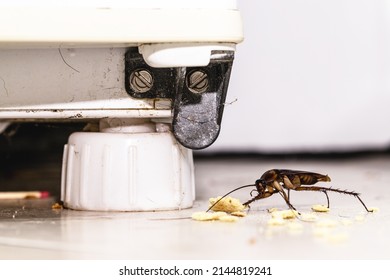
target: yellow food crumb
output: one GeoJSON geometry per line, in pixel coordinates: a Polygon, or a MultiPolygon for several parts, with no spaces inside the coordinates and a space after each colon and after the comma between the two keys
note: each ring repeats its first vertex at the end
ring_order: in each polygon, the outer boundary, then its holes
{"type": "Polygon", "coordinates": [[[63,207],[60,203],[56,203],[52,205],[51,208],[54,209],[63,209],[63,207]]]}
{"type": "Polygon", "coordinates": [[[326,238],[329,242],[337,244],[340,243],[345,242],[348,238],[348,234],[344,232],[339,232],[341,233],[335,233],[327,235],[326,238]]]}
{"type": "Polygon", "coordinates": [[[277,226],[284,225],[286,222],[283,218],[279,217],[274,217],[270,219],[269,219],[267,223],[270,226],[277,226]]]}
{"type": "MultiPolygon", "coordinates": [[[[223,211],[229,213],[239,211],[241,211],[245,209],[245,207],[238,199],[234,198],[228,196],[222,199],[215,205],[211,208],[211,210],[216,211],[223,211]]],[[[220,196],[218,197],[209,199],[210,207],[215,203],[222,197],[220,196]]]]}
{"type": "Polygon", "coordinates": [[[323,205],[318,205],[319,204],[315,205],[312,205],[311,209],[316,212],[329,212],[329,208],[323,205]]]}
{"type": "Polygon", "coordinates": [[[253,245],[253,243],[254,245],[257,241],[255,237],[253,237],[248,240],[249,244],[253,245]]]}
{"type": "Polygon", "coordinates": [[[238,221],[239,218],[234,216],[228,215],[223,215],[225,216],[221,216],[217,219],[220,221],[227,222],[234,222],[238,221]]]}
{"type": "Polygon", "coordinates": [[[362,221],[366,218],[362,215],[357,215],[356,217],[355,215],[355,220],[358,221],[362,221]]]}
{"type": "Polygon", "coordinates": [[[232,222],[236,222],[239,218],[235,216],[229,215],[225,212],[221,211],[215,212],[207,212],[201,211],[203,212],[197,212],[193,213],[191,217],[193,220],[202,221],[213,221],[232,222]]]}
{"type": "Polygon", "coordinates": [[[355,221],[361,222],[365,220],[363,219],[367,218],[362,215],[358,215],[356,216],[355,217],[355,221]]]}
{"type": "Polygon", "coordinates": [[[198,221],[206,221],[217,220],[221,217],[227,215],[227,213],[219,211],[220,212],[212,212],[212,213],[201,211],[203,212],[196,212],[192,214],[191,218],[198,221]]]}
{"type": "Polygon", "coordinates": [[[277,209],[279,208],[270,208],[266,210],[270,213],[271,213],[279,210],[277,209]]]}
{"type": "Polygon", "coordinates": [[[368,210],[374,212],[378,212],[379,210],[379,208],[377,207],[369,207],[368,210]]]}
{"type": "Polygon", "coordinates": [[[318,216],[314,213],[301,213],[301,217],[300,215],[301,220],[309,222],[313,222],[317,220],[318,220],[318,216]]]}
{"type": "Polygon", "coordinates": [[[272,218],[292,219],[298,215],[298,212],[294,210],[289,210],[291,209],[287,210],[275,211],[271,212],[272,216],[272,218]]]}
{"type": "Polygon", "coordinates": [[[302,223],[294,222],[290,222],[292,223],[288,223],[287,226],[290,231],[299,231],[303,230],[303,225],[302,223]]]}
{"type": "Polygon", "coordinates": [[[334,220],[329,219],[325,219],[325,220],[318,221],[315,225],[318,227],[334,227],[338,225],[338,222],[334,220]]]}
{"type": "Polygon", "coordinates": [[[319,228],[314,228],[312,232],[314,236],[321,237],[325,237],[329,235],[331,231],[329,228],[323,227],[317,227],[319,228]]]}
{"type": "Polygon", "coordinates": [[[247,214],[244,212],[240,211],[237,211],[230,213],[232,216],[241,217],[245,217],[247,214]]]}
{"type": "Polygon", "coordinates": [[[347,226],[354,224],[353,223],[353,221],[349,219],[343,219],[341,222],[342,225],[347,226]]]}

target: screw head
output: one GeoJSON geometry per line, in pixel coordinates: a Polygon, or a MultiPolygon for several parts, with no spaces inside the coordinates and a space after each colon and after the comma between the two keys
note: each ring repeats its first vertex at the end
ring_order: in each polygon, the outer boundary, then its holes
{"type": "Polygon", "coordinates": [[[187,86],[188,88],[191,92],[199,94],[199,93],[203,93],[208,89],[209,81],[208,76],[206,72],[202,70],[196,70],[192,72],[187,76],[187,86]]]}
{"type": "Polygon", "coordinates": [[[140,69],[133,71],[130,75],[129,81],[132,89],[133,90],[138,93],[144,93],[148,91],[152,88],[154,81],[152,74],[149,70],[145,69],[140,69]]]}

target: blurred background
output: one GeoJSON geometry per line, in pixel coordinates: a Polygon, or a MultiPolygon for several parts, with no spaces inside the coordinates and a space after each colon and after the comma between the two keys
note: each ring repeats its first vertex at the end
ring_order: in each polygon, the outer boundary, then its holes
{"type": "Polygon", "coordinates": [[[216,143],[204,152],[219,151],[279,153],[284,152],[344,152],[388,149],[390,142],[389,122],[390,118],[390,1],[348,0],[311,1],[299,0],[247,0],[239,2],[244,24],[244,42],[238,45],[227,99],[228,103],[237,100],[225,108],[222,131],[216,143]]]}

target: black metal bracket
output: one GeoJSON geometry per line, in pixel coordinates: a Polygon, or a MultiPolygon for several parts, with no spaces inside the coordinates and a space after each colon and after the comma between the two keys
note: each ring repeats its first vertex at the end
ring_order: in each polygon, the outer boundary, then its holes
{"type": "Polygon", "coordinates": [[[223,112],[234,55],[234,51],[212,51],[209,65],[202,67],[155,68],[151,67],[144,61],[137,48],[132,48],[125,54],[125,87],[128,94],[135,98],[168,98],[173,100],[173,113],[172,128],[175,138],[184,146],[191,149],[202,149],[211,145],[217,138],[219,134],[223,112]]]}

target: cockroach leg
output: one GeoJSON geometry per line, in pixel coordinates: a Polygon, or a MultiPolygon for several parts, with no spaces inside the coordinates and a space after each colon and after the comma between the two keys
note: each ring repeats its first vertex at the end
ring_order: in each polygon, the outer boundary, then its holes
{"type": "Polygon", "coordinates": [[[343,194],[351,195],[357,198],[363,206],[367,212],[373,212],[373,211],[368,209],[365,204],[360,197],[360,194],[356,192],[352,191],[350,191],[334,188],[329,188],[318,186],[301,186],[294,189],[297,191],[321,191],[325,193],[327,197],[328,205],[328,209],[329,207],[329,198],[327,192],[332,191],[330,192],[335,192],[343,194]]]}
{"type": "Polygon", "coordinates": [[[255,191],[257,191],[257,189],[253,189],[252,191],[251,189],[250,196],[253,197],[253,194],[251,194],[255,191]]]}
{"type": "Polygon", "coordinates": [[[327,207],[329,210],[330,206],[330,202],[329,197],[327,193],[327,191],[323,191],[323,192],[326,196],[327,202],[327,207]]]}
{"type": "Polygon", "coordinates": [[[295,211],[299,214],[297,215],[301,215],[301,213],[297,211],[296,209],[290,202],[287,198],[286,196],[285,198],[285,193],[279,192],[279,193],[285,201],[288,206],[293,212],[294,214],[295,212],[295,211]]]}
{"type": "Polygon", "coordinates": [[[362,200],[359,195],[356,195],[357,199],[359,200],[366,210],[368,212],[374,212],[374,210],[373,209],[369,210],[366,206],[364,202],[362,200]]]}

